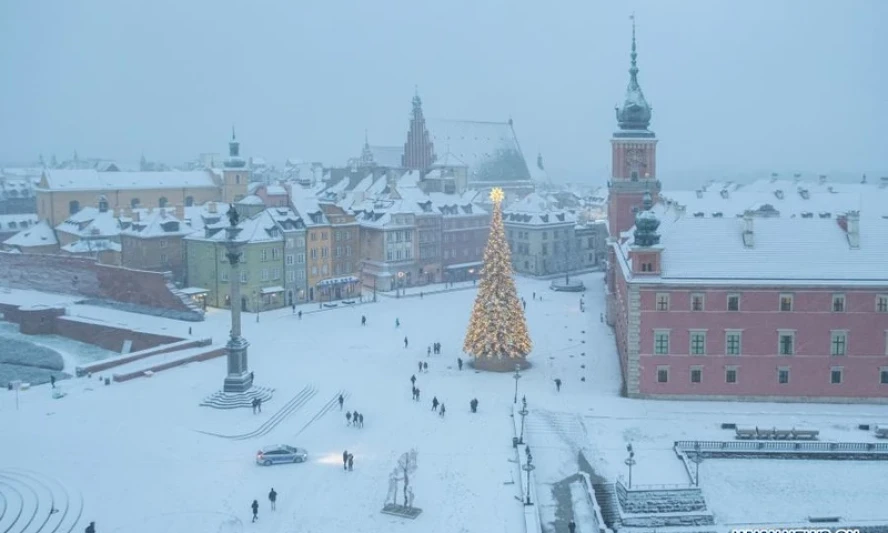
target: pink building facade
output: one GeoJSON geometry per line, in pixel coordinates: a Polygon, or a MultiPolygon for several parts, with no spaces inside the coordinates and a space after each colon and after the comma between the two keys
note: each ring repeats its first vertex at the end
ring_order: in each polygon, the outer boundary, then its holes
{"type": "Polygon", "coordinates": [[[656,177],[656,139],[647,129],[652,113],[638,86],[634,35],[633,31],[632,66],[625,104],[616,112],[620,130],[612,138],[613,168],[609,189],[608,217],[610,234],[606,285],[608,322],[614,329],[626,396],[646,398],[787,401],[888,402],[888,186],[833,184],[772,180],[744,186],[725,184],[713,191],[662,192],[656,177]]]}

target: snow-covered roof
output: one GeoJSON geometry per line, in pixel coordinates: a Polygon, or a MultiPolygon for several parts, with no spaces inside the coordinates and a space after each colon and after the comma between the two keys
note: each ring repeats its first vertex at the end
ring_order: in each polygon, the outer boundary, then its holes
{"type": "Polygon", "coordinates": [[[251,194],[236,202],[236,204],[245,205],[264,205],[262,198],[254,194],[251,194]]]}
{"type": "Polygon", "coordinates": [[[285,207],[271,207],[266,211],[284,231],[290,231],[305,230],[305,222],[293,209],[285,207]]]}
{"type": "MultiPolygon", "coordinates": [[[[743,208],[749,207],[749,200],[737,190],[733,194],[740,206],[733,206],[716,192],[722,216],[710,216],[716,208],[706,207],[706,216],[695,216],[691,206],[684,209],[677,205],[658,204],[652,209],[661,222],[658,229],[662,248],[662,275],[658,277],[645,276],[643,282],[699,284],[712,283],[748,284],[753,283],[783,285],[797,283],[888,286],[888,190],[870,186],[857,193],[845,192],[826,193],[836,201],[835,205],[814,199],[810,216],[804,213],[810,199],[803,199],[795,192],[784,194],[783,203],[772,194],[768,204],[756,203],[760,211],[751,217],[752,235],[749,247],[744,241],[745,222],[742,216],[743,208]],[[847,211],[859,211],[859,246],[854,247],[847,220],[844,216],[847,211]]],[[[628,268],[628,251],[632,242],[631,237],[619,246],[622,267],[628,268]]],[[[811,199],[824,193],[812,192],[811,199]]]]}
{"type": "Polygon", "coordinates": [[[185,236],[196,231],[191,226],[176,217],[173,210],[169,209],[158,209],[148,214],[139,216],[139,221],[133,220],[128,227],[120,232],[121,235],[126,235],[144,238],[185,236]]]}
{"type": "Polygon", "coordinates": [[[55,230],[65,233],[82,237],[88,237],[95,238],[100,236],[105,237],[114,237],[120,234],[121,228],[121,224],[112,210],[101,211],[94,207],[85,207],[64,221],[56,226],[55,230]]]}
{"type": "Polygon", "coordinates": [[[512,203],[503,212],[503,219],[505,224],[517,224],[542,226],[566,224],[570,225],[578,222],[575,214],[569,211],[558,209],[552,203],[538,193],[532,193],[512,203]]]}
{"type": "Polygon", "coordinates": [[[393,168],[402,168],[403,147],[395,146],[369,146],[373,158],[373,162],[380,167],[393,168]]]}
{"type": "Polygon", "coordinates": [[[271,195],[282,195],[286,196],[288,193],[285,187],[281,185],[269,185],[265,188],[266,194],[271,195]]]}
{"type": "Polygon", "coordinates": [[[0,216],[0,232],[16,231],[27,228],[37,223],[39,219],[36,214],[4,214],[0,216]]]}
{"type": "Polygon", "coordinates": [[[46,220],[35,223],[29,228],[18,233],[8,239],[3,243],[9,246],[24,247],[54,245],[58,243],[55,233],[46,220]]]}
{"type": "Polygon", "coordinates": [[[510,122],[484,122],[431,119],[426,122],[436,152],[440,154],[449,154],[467,166],[469,181],[476,182],[526,181],[531,179],[527,165],[510,122]]]}
{"type": "Polygon", "coordinates": [[[94,253],[104,251],[121,252],[121,247],[120,243],[107,239],[80,239],[62,247],[62,251],[74,254],[87,253],[94,253]]]}
{"type": "Polygon", "coordinates": [[[72,170],[49,169],[44,172],[47,188],[53,190],[85,191],[90,190],[143,190],[178,188],[205,188],[218,187],[211,172],[206,170],[190,171],[136,172],[99,172],[94,169],[72,170]]]}
{"type": "MultiPolygon", "coordinates": [[[[283,238],[281,229],[269,212],[265,210],[249,218],[242,219],[237,226],[238,231],[235,237],[235,241],[248,244],[264,242],[280,242],[283,238]]],[[[228,231],[219,229],[210,235],[200,232],[193,233],[187,236],[186,240],[194,240],[220,242],[228,240],[228,231]]],[[[221,227],[228,227],[228,222],[224,221],[215,226],[221,227]]]]}

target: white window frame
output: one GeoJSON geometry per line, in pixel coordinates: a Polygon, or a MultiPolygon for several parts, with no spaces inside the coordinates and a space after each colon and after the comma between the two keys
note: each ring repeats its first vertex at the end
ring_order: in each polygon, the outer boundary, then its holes
{"type": "Polygon", "coordinates": [[[657,383],[669,383],[670,366],[666,365],[658,365],[656,369],[656,377],[657,383]],[[665,372],[666,378],[665,382],[660,380],[660,372],[665,372]]]}
{"type": "Polygon", "coordinates": [[[671,348],[671,330],[667,329],[655,329],[653,341],[654,341],[653,350],[654,355],[669,355],[671,348]],[[666,349],[665,353],[658,351],[658,337],[661,335],[665,335],[666,341],[666,349]]]}
{"type": "Polygon", "coordinates": [[[260,260],[263,261],[267,261],[268,259],[268,249],[263,247],[260,251],[260,260]]]}
{"type": "Polygon", "coordinates": [[[829,380],[829,384],[834,385],[840,385],[844,383],[844,366],[830,366],[829,380]],[[834,372],[839,372],[839,382],[833,382],[833,376],[834,372]]]}
{"type": "Polygon", "coordinates": [[[797,350],[796,341],[796,330],[780,329],[777,330],[778,336],[778,348],[777,353],[779,356],[790,357],[795,355],[797,350]],[[792,340],[792,348],[791,353],[787,354],[782,352],[782,338],[787,335],[791,336],[792,340]]]}
{"type": "Polygon", "coordinates": [[[739,312],[741,303],[741,295],[738,293],[729,293],[727,296],[726,306],[726,310],[730,312],[739,312]],[[730,309],[730,303],[732,298],[736,298],[737,304],[737,309],[730,309]]]}
{"type": "Polygon", "coordinates": [[[281,279],[281,269],[277,267],[275,267],[272,271],[272,280],[277,280],[281,279]]]}
{"type": "Polygon", "coordinates": [[[702,384],[702,379],[703,365],[694,365],[690,367],[689,375],[689,379],[691,384],[702,384]],[[699,372],[699,380],[694,382],[693,376],[694,378],[694,372],[699,372]]]}
{"type": "Polygon", "coordinates": [[[787,366],[781,366],[777,367],[778,379],[777,378],[778,385],[788,385],[791,380],[791,367],[787,366]],[[782,372],[786,372],[786,382],[781,382],[780,377],[782,372]]]}
{"type": "Polygon", "coordinates": [[[704,312],[706,308],[705,301],[705,293],[691,293],[690,298],[690,310],[694,312],[704,312]],[[695,302],[698,297],[700,302],[700,308],[695,310],[695,302]]]}
{"type": "Polygon", "coordinates": [[[847,299],[845,294],[841,293],[837,293],[832,295],[832,299],[831,312],[842,313],[847,311],[847,299]],[[838,306],[842,308],[837,310],[837,304],[841,303],[838,306]]]}
{"type": "Polygon", "coordinates": [[[725,383],[733,385],[739,383],[739,367],[735,365],[726,365],[725,368],[725,383]],[[734,373],[734,381],[728,381],[728,375],[732,370],[734,373]]]}
{"type": "Polygon", "coordinates": [[[690,329],[689,332],[689,336],[688,340],[689,344],[689,355],[694,356],[707,356],[707,329],[690,329]],[[702,353],[694,353],[694,341],[695,335],[702,335],[703,340],[702,345],[703,349],[702,353]]]}
{"type": "Polygon", "coordinates": [[[670,309],[670,293],[656,293],[655,298],[655,310],[661,312],[668,312],[670,309]],[[661,309],[660,303],[665,302],[665,308],[661,309]]]}
{"type": "Polygon", "coordinates": [[[830,356],[844,356],[848,355],[848,340],[849,335],[847,330],[830,330],[830,356]],[[840,350],[837,350],[835,345],[838,338],[844,339],[840,350]]]}
{"type": "Polygon", "coordinates": [[[260,272],[260,280],[264,282],[269,280],[270,273],[268,268],[262,268],[260,272]]]}
{"type": "Polygon", "coordinates": [[[794,294],[790,293],[780,293],[778,301],[778,311],[783,312],[794,312],[794,294]],[[788,298],[789,304],[789,309],[783,309],[783,300],[788,298]]]}
{"type": "Polygon", "coordinates": [[[290,270],[286,272],[286,282],[291,283],[295,281],[295,276],[296,272],[292,270],[290,270]]]}
{"type": "Polygon", "coordinates": [[[295,264],[295,258],[294,254],[287,254],[285,257],[285,264],[289,266],[290,266],[295,264]]]}
{"type": "Polygon", "coordinates": [[[736,329],[726,329],[725,332],[725,355],[732,356],[740,356],[742,353],[743,342],[742,335],[743,331],[736,329]],[[729,339],[733,335],[738,335],[738,346],[737,353],[731,353],[729,347],[730,346],[729,339]]]}

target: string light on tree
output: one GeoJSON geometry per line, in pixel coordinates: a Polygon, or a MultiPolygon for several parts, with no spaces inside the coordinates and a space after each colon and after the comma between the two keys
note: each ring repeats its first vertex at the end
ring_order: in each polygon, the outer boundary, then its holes
{"type": "Polygon", "coordinates": [[[479,369],[505,372],[514,370],[516,364],[526,366],[526,358],[533,346],[528,333],[524,311],[517,293],[512,275],[510,252],[505,234],[502,215],[503,190],[495,187],[489,195],[494,205],[489,238],[484,254],[479,290],[474,305],[464,345],[464,351],[474,358],[474,366],[479,369]]]}

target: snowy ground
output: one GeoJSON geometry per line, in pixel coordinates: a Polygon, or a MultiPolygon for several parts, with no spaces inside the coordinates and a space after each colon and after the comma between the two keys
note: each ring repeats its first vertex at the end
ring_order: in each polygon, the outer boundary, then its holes
{"type": "MultiPolygon", "coordinates": [[[[305,305],[302,321],[287,310],[244,315],[244,327],[257,384],[276,388],[275,398],[257,415],[198,407],[199,401],[220,387],[225,371],[224,358],[159,373],[152,378],[107,386],[77,378],[62,384],[69,396],[53,401],[46,386],[22,392],[17,413],[12,394],[0,393],[0,426],[19,438],[0,438],[0,483],[4,470],[21,467],[58,480],[72,494],[84,494],[84,520],[96,520],[101,532],[219,531],[219,524],[234,516],[256,532],[428,532],[523,531],[522,514],[515,477],[509,415],[515,391],[513,376],[455,369],[475,292],[474,288],[410,298],[379,298],[379,302],[318,312],[305,305]],[[414,490],[423,514],[414,522],[379,514],[387,492],[388,476],[400,454],[413,447],[419,451],[414,490]],[[312,454],[308,464],[257,467],[252,458],[259,447],[280,442],[306,447],[312,454]],[[242,440],[220,439],[197,431],[234,435],[254,431],[308,385],[317,393],[264,437],[242,440]],[[350,394],[345,407],[365,414],[364,429],[348,428],[339,410],[311,421],[343,389],[350,394]],[[355,454],[355,472],[342,472],[341,454],[346,449],[355,454]],[[432,395],[447,404],[445,420],[429,411],[432,395]],[[422,403],[411,402],[409,376],[416,372],[422,403]],[[261,504],[259,523],[249,524],[249,505],[255,497],[261,504]],[[266,495],[272,486],[280,494],[276,513],[269,512],[266,495]],[[426,347],[439,340],[444,355],[426,357],[426,347]],[[475,396],[481,401],[478,415],[469,414],[468,403],[475,396]],[[417,374],[416,361],[429,361],[429,374],[417,374]],[[362,313],[368,317],[368,327],[359,326],[362,313]]],[[[869,441],[872,435],[855,429],[858,423],[888,423],[888,406],[637,401],[619,397],[620,377],[611,330],[599,320],[604,308],[601,274],[586,275],[586,313],[579,312],[579,295],[548,291],[547,282],[517,279],[519,294],[526,299],[534,366],[518,381],[518,397],[527,396],[529,411],[524,436],[533,450],[541,515],[547,531],[566,531],[572,491],[564,491],[566,503],[553,496],[550,487],[579,471],[578,453],[583,453],[594,476],[609,480],[626,475],[625,446],[631,441],[636,451],[633,484],[687,484],[689,479],[671,448],[677,439],[731,440],[731,433],[718,428],[723,421],[749,425],[819,428],[823,440],[869,441]],[[559,394],[554,388],[556,377],[565,382],[559,394]]],[[[720,521],[774,522],[806,514],[817,498],[800,484],[816,485],[818,480],[887,478],[888,464],[721,460],[704,462],[701,475],[703,491],[720,521]],[[759,484],[744,490],[743,476],[754,477],[759,484]],[[788,487],[786,479],[802,479],[801,470],[811,479],[788,487]],[[771,475],[774,484],[760,482],[771,475]]],[[[89,318],[185,335],[192,326],[193,335],[223,341],[229,328],[227,311],[210,310],[204,323],[187,323],[90,306],[73,306],[69,312],[89,318]]],[[[860,494],[848,482],[844,493],[818,492],[823,502],[847,501],[862,518],[880,518],[885,487],[872,480],[860,494]]]]}

